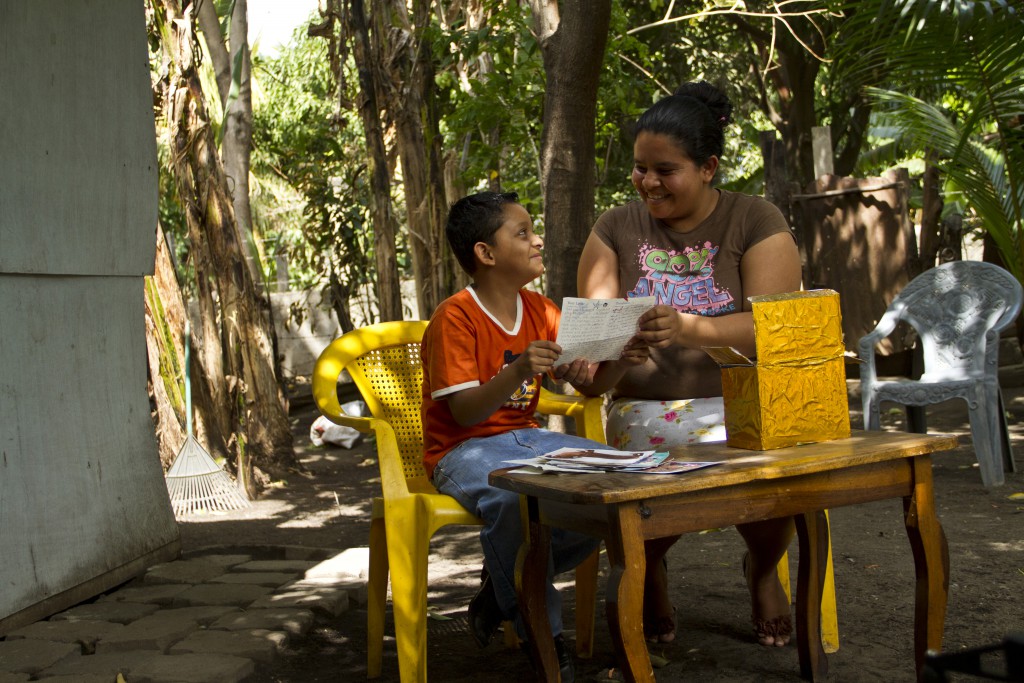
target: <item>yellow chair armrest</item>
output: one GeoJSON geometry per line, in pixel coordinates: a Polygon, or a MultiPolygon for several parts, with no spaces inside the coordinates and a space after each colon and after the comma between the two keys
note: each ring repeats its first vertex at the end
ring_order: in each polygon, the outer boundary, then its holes
{"type": "Polygon", "coordinates": [[[603,397],[570,396],[554,393],[542,387],[538,405],[538,411],[545,414],[570,416],[576,421],[577,435],[602,443],[606,443],[602,413],[603,397]]]}
{"type": "Polygon", "coordinates": [[[375,431],[374,418],[349,416],[342,411],[340,414],[324,414],[328,419],[336,424],[346,426],[357,430],[362,433],[370,433],[375,431]]]}
{"type": "Polygon", "coordinates": [[[378,464],[380,470],[382,490],[386,500],[411,495],[403,468],[395,433],[392,427],[386,420],[370,417],[355,417],[344,415],[327,415],[328,419],[335,423],[351,427],[365,433],[375,433],[378,464]]]}

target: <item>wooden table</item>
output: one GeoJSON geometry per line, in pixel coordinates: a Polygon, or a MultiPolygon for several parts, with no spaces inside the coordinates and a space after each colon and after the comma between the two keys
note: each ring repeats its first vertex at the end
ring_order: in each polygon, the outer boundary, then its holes
{"type": "Polygon", "coordinates": [[[828,667],[820,639],[820,608],[829,531],[824,509],[892,498],[903,498],[904,516],[916,569],[914,647],[918,674],[927,649],[940,650],[947,602],[949,560],[945,535],[935,515],[930,453],[956,448],[957,437],[855,430],[848,439],[767,451],[745,451],[714,442],[674,448],[671,456],[680,460],[715,461],[721,464],[679,475],[642,475],[633,473],[532,475],[505,468],[491,473],[490,484],[522,494],[528,519],[517,569],[518,595],[533,657],[549,681],[558,681],[559,671],[545,607],[545,581],[551,525],[603,537],[611,567],[606,596],[607,617],[612,637],[626,681],[654,681],[654,676],[642,630],[642,600],[645,570],[644,540],[794,515],[799,543],[795,634],[802,678],[824,680],[828,667]]]}

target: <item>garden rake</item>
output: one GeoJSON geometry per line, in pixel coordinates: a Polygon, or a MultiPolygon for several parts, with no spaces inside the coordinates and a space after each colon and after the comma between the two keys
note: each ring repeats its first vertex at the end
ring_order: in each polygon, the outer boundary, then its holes
{"type": "Polygon", "coordinates": [[[185,367],[184,371],[186,408],[187,436],[166,475],[166,482],[174,514],[178,517],[200,512],[224,511],[249,507],[250,503],[241,493],[230,477],[193,436],[190,375],[190,328],[187,320],[185,326],[185,367]]]}

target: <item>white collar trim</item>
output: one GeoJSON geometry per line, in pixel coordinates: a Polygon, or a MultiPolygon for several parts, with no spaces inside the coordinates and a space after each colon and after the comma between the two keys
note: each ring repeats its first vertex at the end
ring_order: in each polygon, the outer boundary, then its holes
{"type": "Polygon", "coordinates": [[[517,292],[516,313],[516,319],[514,327],[510,330],[505,328],[502,324],[484,305],[480,300],[472,286],[468,286],[467,289],[476,303],[486,316],[499,327],[502,331],[511,336],[517,336],[522,325],[523,313],[523,308],[522,295],[517,292]]]}

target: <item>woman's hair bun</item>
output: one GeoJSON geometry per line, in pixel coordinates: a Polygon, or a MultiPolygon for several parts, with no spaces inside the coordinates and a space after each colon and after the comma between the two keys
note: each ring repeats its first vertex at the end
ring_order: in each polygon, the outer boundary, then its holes
{"type": "Polygon", "coordinates": [[[672,95],[690,97],[695,99],[706,105],[720,128],[724,129],[731,120],[733,105],[723,92],[711,84],[705,81],[697,81],[681,84],[672,95]]]}

